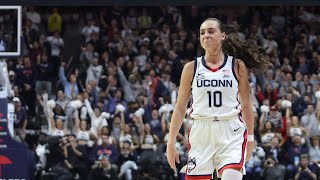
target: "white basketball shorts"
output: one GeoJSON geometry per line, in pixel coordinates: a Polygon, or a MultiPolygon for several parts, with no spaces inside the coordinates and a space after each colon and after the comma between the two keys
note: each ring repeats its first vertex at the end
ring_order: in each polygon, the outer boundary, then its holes
{"type": "Polygon", "coordinates": [[[228,119],[218,118],[202,120],[194,119],[189,129],[188,159],[185,175],[186,175],[186,179],[211,179],[214,171],[216,168],[219,178],[222,174],[223,170],[230,168],[242,170],[244,168],[247,142],[247,128],[245,122],[241,118],[241,116],[235,116],[228,119]]]}

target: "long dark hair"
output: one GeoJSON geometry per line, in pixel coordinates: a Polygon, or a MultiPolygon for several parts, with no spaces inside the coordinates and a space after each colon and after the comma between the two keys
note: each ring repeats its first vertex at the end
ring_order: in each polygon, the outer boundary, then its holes
{"type": "Polygon", "coordinates": [[[265,50],[260,46],[246,42],[241,40],[236,36],[232,35],[233,28],[225,26],[219,19],[215,18],[207,18],[204,22],[208,20],[210,20],[218,22],[221,32],[225,32],[227,35],[226,39],[222,41],[222,48],[223,52],[234,57],[243,61],[250,72],[263,72],[267,70],[268,66],[268,61],[264,58],[264,54],[265,50]]]}

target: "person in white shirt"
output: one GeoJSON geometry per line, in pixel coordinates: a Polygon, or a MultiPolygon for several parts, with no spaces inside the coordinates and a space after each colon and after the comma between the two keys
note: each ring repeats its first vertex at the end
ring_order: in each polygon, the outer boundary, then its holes
{"type": "Polygon", "coordinates": [[[90,40],[90,36],[92,32],[96,32],[98,35],[100,31],[100,28],[99,27],[95,25],[95,21],[93,19],[89,19],[91,20],[88,20],[87,26],[85,26],[82,30],[82,32],[81,32],[84,37],[85,37],[85,41],[88,42],[90,40]]]}

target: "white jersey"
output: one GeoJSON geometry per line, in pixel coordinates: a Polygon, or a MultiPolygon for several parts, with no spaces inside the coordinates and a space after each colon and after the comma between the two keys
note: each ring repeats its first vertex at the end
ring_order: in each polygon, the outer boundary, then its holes
{"type": "Polygon", "coordinates": [[[77,140],[82,140],[89,141],[90,140],[89,136],[90,137],[88,132],[86,131],[79,130],[76,136],[77,140]]]}
{"type": "Polygon", "coordinates": [[[238,93],[238,81],[234,69],[234,58],[231,56],[225,55],[224,63],[218,68],[214,69],[207,66],[205,61],[204,56],[199,57],[195,60],[194,75],[192,83],[192,96],[193,100],[191,114],[190,113],[191,118],[199,119],[204,118],[211,118],[216,116],[221,117],[235,116],[239,114],[241,108],[238,93]]]}
{"type": "Polygon", "coordinates": [[[65,135],[64,130],[56,129],[53,131],[52,130],[51,136],[60,136],[61,137],[65,135]]]}

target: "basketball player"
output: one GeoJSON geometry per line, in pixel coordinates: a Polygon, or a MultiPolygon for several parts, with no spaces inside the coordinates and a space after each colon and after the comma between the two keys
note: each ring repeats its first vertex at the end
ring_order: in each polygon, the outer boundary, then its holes
{"type": "Polygon", "coordinates": [[[188,162],[186,168],[186,179],[211,179],[215,168],[218,173],[218,177],[224,180],[240,180],[245,172],[243,168],[245,161],[249,160],[251,156],[254,140],[253,130],[254,126],[252,105],[250,97],[248,77],[249,71],[254,72],[266,70],[268,64],[263,57],[263,50],[254,44],[249,44],[241,41],[235,36],[227,34],[224,26],[217,18],[208,18],[200,25],[200,43],[205,51],[205,55],[193,61],[186,64],[182,73],[177,102],[172,116],[169,133],[169,139],[167,145],[167,159],[171,167],[176,171],[176,167],[175,162],[179,163],[179,156],[174,144],[185,114],[189,97],[192,92],[193,103],[190,115],[193,120],[193,122],[189,129],[188,162]],[[229,55],[237,55],[236,58],[229,55]]]}

